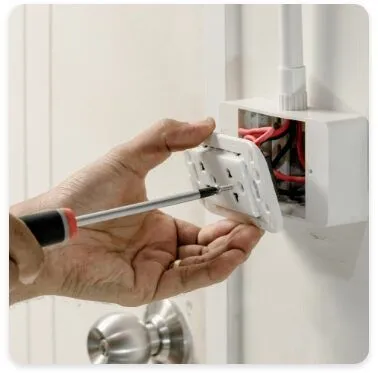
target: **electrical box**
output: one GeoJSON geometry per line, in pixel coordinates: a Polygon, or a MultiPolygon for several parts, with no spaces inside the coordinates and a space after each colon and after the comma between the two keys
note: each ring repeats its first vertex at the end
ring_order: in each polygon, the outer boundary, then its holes
{"type": "MultiPolygon", "coordinates": [[[[312,109],[304,111],[279,111],[275,102],[257,98],[222,103],[220,107],[218,129],[222,133],[229,136],[239,137],[239,129],[258,127],[261,123],[265,126],[272,125],[277,120],[291,120],[303,125],[305,146],[304,151],[305,161],[304,172],[304,197],[302,201],[284,200],[283,195],[278,195],[280,207],[283,215],[305,220],[317,226],[326,227],[366,221],[368,217],[368,120],[358,114],[312,109]]],[[[289,159],[287,166],[288,171],[292,166],[289,159]]]]}

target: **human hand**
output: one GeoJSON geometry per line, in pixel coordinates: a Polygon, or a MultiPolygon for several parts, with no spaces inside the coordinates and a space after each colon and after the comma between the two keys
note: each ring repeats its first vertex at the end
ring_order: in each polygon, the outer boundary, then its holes
{"type": "MultiPolygon", "coordinates": [[[[80,228],[77,237],[67,243],[45,250],[45,265],[35,284],[28,291],[20,290],[14,301],[40,295],[58,295],[82,299],[114,303],[126,306],[135,306],[170,297],[219,282],[228,277],[235,268],[245,260],[262,235],[261,230],[253,226],[225,220],[201,229],[187,222],[176,219],[157,210],[80,228]]],[[[25,213],[35,212],[35,207],[50,208],[65,207],[73,209],[77,215],[139,202],[147,200],[145,178],[149,171],[163,162],[175,151],[180,151],[197,146],[211,134],[215,127],[214,121],[210,119],[196,124],[181,123],[173,120],[161,121],[126,144],[116,147],[97,161],[81,170],[45,195],[30,201],[28,208],[17,207],[25,213]]]]}
{"type": "Polygon", "coordinates": [[[18,286],[20,282],[27,285],[33,282],[37,277],[42,265],[44,257],[43,251],[35,238],[26,225],[20,220],[11,214],[9,214],[9,286],[11,291],[18,286]]]}

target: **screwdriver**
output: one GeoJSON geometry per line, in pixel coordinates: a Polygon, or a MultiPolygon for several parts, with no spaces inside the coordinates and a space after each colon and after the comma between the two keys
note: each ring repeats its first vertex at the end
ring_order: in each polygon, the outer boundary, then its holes
{"type": "Polygon", "coordinates": [[[209,186],[195,191],[182,193],[167,197],[158,199],[96,212],[84,215],[78,216],[70,209],[66,208],[61,208],[53,210],[45,211],[30,215],[20,217],[32,233],[41,246],[43,247],[62,242],[75,236],[79,227],[85,226],[123,217],[134,215],[169,206],[209,197],[222,192],[233,189],[233,185],[227,185],[225,186],[209,186]]]}

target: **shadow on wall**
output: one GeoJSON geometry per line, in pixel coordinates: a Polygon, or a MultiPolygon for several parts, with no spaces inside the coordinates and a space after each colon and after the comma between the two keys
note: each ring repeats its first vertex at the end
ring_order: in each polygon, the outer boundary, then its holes
{"type": "Polygon", "coordinates": [[[323,335],[329,335],[328,327],[334,330],[330,338],[325,338],[323,342],[323,349],[329,353],[324,353],[324,362],[335,362],[352,364],[362,362],[367,357],[369,350],[369,311],[368,307],[369,291],[369,223],[358,223],[329,228],[315,228],[303,223],[303,227],[299,227],[299,223],[289,219],[285,219],[286,238],[294,244],[289,246],[294,249],[302,264],[308,267],[308,271],[316,284],[317,292],[309,294],[308,302],[312,303],[311,322],[317,331],[323,335]],[[340,338],[344,339],[347,343],[343,343],[340,338]],[[324,312],[325,307],[329,312],[324,312]]]}
{"type": "MultiPolygon", "coordinates": [[[[289,246],[294,248],[298,256],[305,265],[309,266],[310,273],[322,274],[328,277],[338,278],[345,281],[352,278],[355,274],[357,261],[364,257],[363,249],[368,253],[368,234],[369,230],[368,215],[366,221],[327,227],[301,219],[284,216],[284,233],[285,237],[289,242],[289,246]]],[[[318,185],[311,185],[313,193],[316,191],[316,203],[311,204],[311,213],[321,219],[329,219],[324,214],[328,209],[328,204],[327,197],[318,185]]],[[[348,196],[344,196],[344,203],[348,205],[348,196]]],[[[367,196],[367,200],[369,200],[368,190],[366,190],[367,196]]]]}
{"type": "Polygon", "coordinates": [[[328,228],[320,228],[312,227],[307,223],[303,223],[302,229],[298,229],[299,222],[289,219],[285,219],[285,230],[288,240],[293,242],[293,247],[298,248],[298,253],[302,258],[316,273],[320,272],[327,275],[344,279],[350,279],[353,275],[355,270],[357,259],[361,256],[361,252],[364,248],[368,249],[368,245],[363,245],[364,239],[368,238],[368,223],[361,223],[351,224],[328,228]]]}

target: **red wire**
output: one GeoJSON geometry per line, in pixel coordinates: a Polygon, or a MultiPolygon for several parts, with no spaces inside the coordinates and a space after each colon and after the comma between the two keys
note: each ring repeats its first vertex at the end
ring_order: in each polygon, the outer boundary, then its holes
{"type": "Polygon", "coordinates": [[[257,138],[256,142],[255,142],[257,146],[262,145],[260,144],[267,140],[271,137],[272,137],[275,131],[273,127],[268,127],[265,133],[261,135],[261,136],[257,138]]]}
{"type": "Polygon", "coordinates": [[[245,134],[244,139],[249,140],[255,143],[256,143],[257,139],[255,136],[251,135],[246,135],[245,134]]]}
{"type": "MultiPolygon", "coordinates": [[[[265,141],[271,137],[275,137],[279,136],[288,130],[290,124],[290,120],[284,120],[284,121],[283,125],[279,128],[272,131],[272,127],[260,127],[247,129],[243,128],[239,128],[239,135],[242,136],[253,135],[262,134],[266,134],[267,132],[271,133],[271,136],[264,140],[265,141]]],[[[258,141],[261,142],[263,141],[258,141]]]]}
{"type": "MultiPolygon", "coordinates": [[[[285,119],[282,126],[276,130],[272,127],[260,127],[248,129],[243,128],[239,128],[239,135],[244,137],[244,139],[252,141],[258,146],[265,141],[269,140],[272,137],[276,137],[287,131],[290,125],[290,120],[285,119]]],[[[303,134],[300,124],[297,127],[297,139],[296,143],[299,161],[304,168],[303,138],[303,134]]],[[[281,172],[277,170],[274,170],[274,174],[277,179],[288,182],[305,183],[305,177],[299,176],[286,175],[281,172]]]]}
{"type": "Polygon", "coordinates": [[[275,130],[271,127],[258,127],[260,128],[245,129],[241,128],[240,130],[239,128],[239,135],[241,135],[246,139],[252,141],[257,145],[259,146],[263,142],[269,139],[273,134],[275,130]]]}
{"type": "Polygon", "coordinates": [[[297,128],[297,135],[296,146],[297,150],[298,158],[302,167],[305,168],[305,158],[303,148],[303,133],[301,123],[298,123],[297,128]]]}
{"type": "Polygon", "coordinates": [[[272,137],[276,137],[281,135],[283,133],[287,131],[290,125],[290,120],[285,119],[283,122],[283,125],[277,129],[275,131],[272,137]]]}
{"type": "Polygon", "coordinates": [[[239,135],[243,136],[251,134],[265,133],[267,128],[270,128],[268,127],[259,127],[255,128],[248,128],[250,129],[243,128],[239,128],[239,135]]]}
{"type": "Polygon", "coordinates": [[[282,181],[291,182],[304,183],[305,181],[305,177],[301,176],[296,176],[286,175],[277,170],[274,170],[274,174],[277,179],[282,181]]]}

